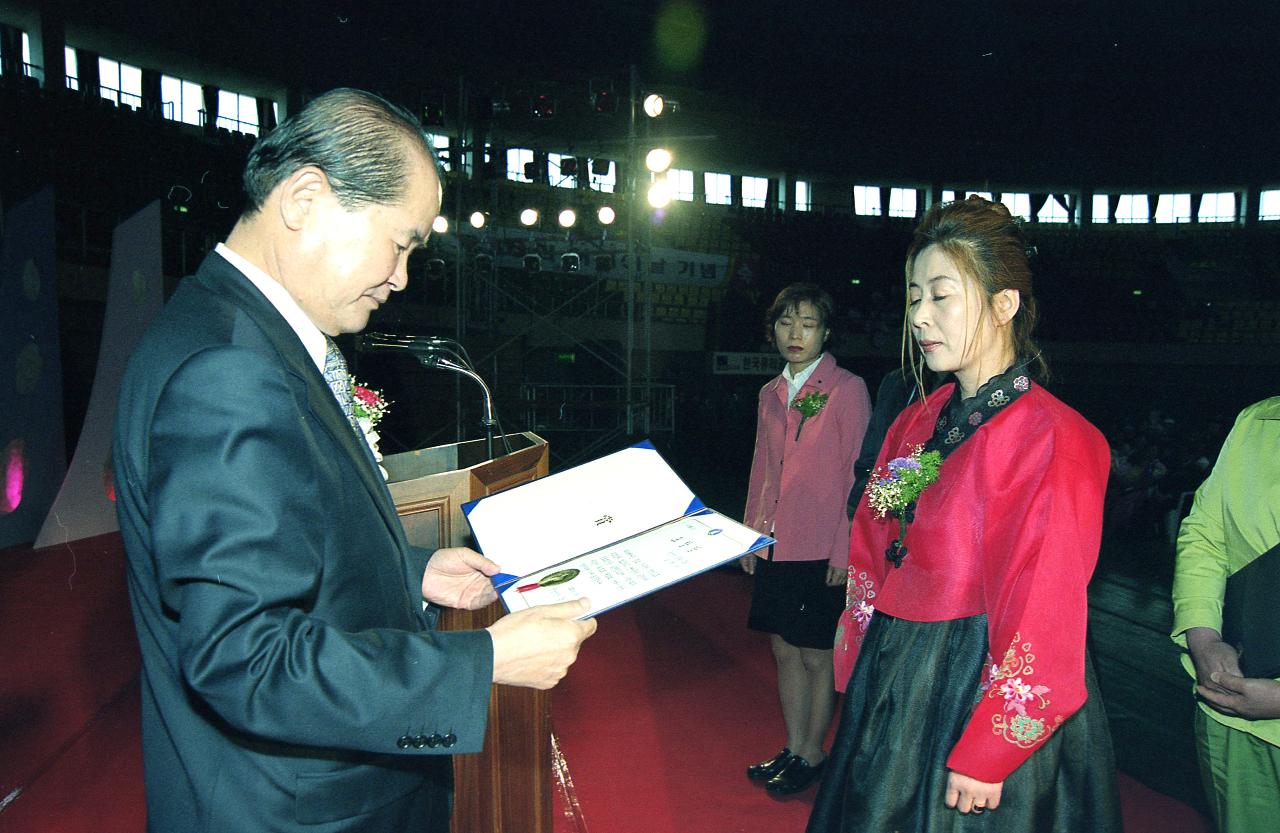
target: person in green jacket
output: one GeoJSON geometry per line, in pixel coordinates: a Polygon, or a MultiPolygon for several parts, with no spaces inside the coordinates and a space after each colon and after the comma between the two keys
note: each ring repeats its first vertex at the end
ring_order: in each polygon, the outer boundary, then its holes
{"type": "Polygon", "coordinates": [[[1222,833],[1273,830],[1280,815],[1280,680],[1242,676],[1237,648],[1223,640],[1223,603],[1227,579],[1258,557],[1280,558],[1280,552],[1268,552],[1280,544],[1280,396],[1253,404],[1241,412],[1225,442],[1215,467],[1196,493],[1192,509],[1179,531],[1173,593],[1173,639],[1187,650],[1182,663],[1196,679],[1195,691],[1199,702],[1195,725],[1202,779],[1216,823],[1222,833]]]}

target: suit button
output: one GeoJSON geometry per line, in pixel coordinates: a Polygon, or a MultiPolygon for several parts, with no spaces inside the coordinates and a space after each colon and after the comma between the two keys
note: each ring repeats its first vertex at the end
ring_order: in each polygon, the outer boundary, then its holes
{"type": "Polygon", "coordinates": [[[413,744],[416,748],[420,749],[428,744],[428,738],[424,735],[417,735],[413,740],[413,744]]]}
{"type": "Polygon", "coordinates": [[[396,744],[399,749],[406,749],[413,744],[413,738],[406,735],[397,739],[396,744]]]}
{"type": "Polygon", "coordinates": [[[447,748],[453,747],[457,741],[456,735],[451,732],[442,738],[442,745],[447,748]]]}
{"type": "Polygon", "coordinates": [[[427,745],[432,748],[435,748],[441,745],[443,738],[437,733],[433,733],[427,740],[427,745]]]}

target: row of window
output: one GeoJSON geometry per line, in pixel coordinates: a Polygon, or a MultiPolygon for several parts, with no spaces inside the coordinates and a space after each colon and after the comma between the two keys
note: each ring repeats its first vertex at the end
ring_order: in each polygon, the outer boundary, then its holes
{"type": "MultiPolygon", "coordinates": [[[[1188,193],[1155,195],[1155,211],[1151,205],[1151,197],[1146,194],[1093,194],[1090,216],[1092,223],[1183,223],[1195,220],[1199,222],[1234,222],[1237,218],[1237,195],[1234,191],[1201,195],[1199,206],[1194,211],[1192,195],[1188,193]]],[[[887,216],[911,218],[917,215],[917,190],[908,188],[890,188],[887,216]]],[[[854,210],[857,215],[882,216],[880,186],[854,186],[854,210]]],[[[1068,223],[1070,216],[1063,196],[1054,194],[1048,197],[1036,212],[1036,220],[1046,223],[1068,223]]],[[[1032,215],[1031,196],[1026,193],[1006,193],[997,195],[1013,215],[1029,220],[1032,215]]],[[[1259,219],[1280,219],[1280,191],[1263,191],[1259,212],[1259,219]]],[[[994,198],[992,192],[944,190],[941,195],[944,202],[976,194],[990,200],[994,198]]]]}
{"type": "MultiPolygon", "coordinates": [[[[199,83],[167,75],[161,75],[161,98],[164,118],[202,127],[207,122],[203,90],[199,83]]],[[[117,104],[139,108],[143,105],[142,69],[123,62],[98,56],[98,83],[100,96],[117,104]]],[[[257,136],[260,125],[257,100],[253,96],[219,88],[216,126],[257,136]]],[[[81,90],[79,55],[73,47],[67,45],[64,49],[66,73],[65,84],[68,89],[81,90]]],[[[29,33],[22,32],[22,50],[25,75],[33,75],[37,69],[32,63],[29,33]]],[[[278,116],[278,105],[272,102],[278,116]]]]}

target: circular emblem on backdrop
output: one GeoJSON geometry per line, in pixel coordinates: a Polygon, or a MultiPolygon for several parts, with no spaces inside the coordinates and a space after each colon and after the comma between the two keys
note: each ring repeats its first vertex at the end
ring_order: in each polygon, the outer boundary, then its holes
{"type": "Polygon", "coordinates": [[[146,293],[147,285],[147,281],[146,277],[141,270],[135,269],[131,276],[131,286],[135,302],[139,302],[143,301],[146,293]]]}
{"type": "Polygon", "coordinates": [[[34,389],[41,375],[43,362],[39,349],[34,343],[27,343],[19,353],[15,365],[15,387],[19,395],[27,395],[34,389]]]}
{"type": "Polygon", "coordinates": [[[23,274],[23,291],[28,300],[35,301],[39,296],[41,288],[41,280],[40,271],[33,259],[29,259],[24,263],[23,274]]]}

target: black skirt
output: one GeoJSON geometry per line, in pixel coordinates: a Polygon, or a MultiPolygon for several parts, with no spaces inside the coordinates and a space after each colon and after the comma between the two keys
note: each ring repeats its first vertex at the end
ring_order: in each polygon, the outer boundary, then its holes
{"type": "Polygon", "coordinates": [[[876,613],[872,618],[844,699],[840,724],[807,829],[808,833],[949,833],[953,831],[1007,831],[1011,833],[1109,833],[1122,830],[1110,733],[1091,663],[1086,655],[1087,702],[1005,780],[998,810],[966,816],[944,805],[947,776],[946,759],[969,721],[988,651],[986,615],[923,624],[876,613]]]}
{"type": "Polygon", "coordinates": [[[829,650],[833,648],[836,627],[845,604],[845,586],[830,587],[826,584],[827,560],[774,562],[761,558],[756,561],[752,599],[748,620],[749,629],[778,635],[793,646],[829,650]]]}

